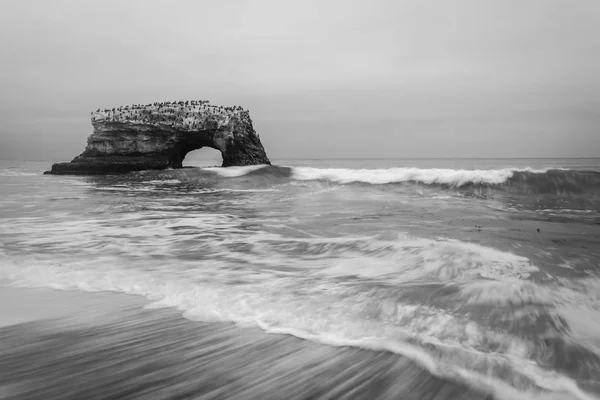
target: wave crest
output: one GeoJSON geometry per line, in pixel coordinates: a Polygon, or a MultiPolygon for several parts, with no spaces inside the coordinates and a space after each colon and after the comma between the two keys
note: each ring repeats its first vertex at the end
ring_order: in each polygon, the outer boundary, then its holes
{"type": "MultiPolygon", "coordinates": [[[[375,184],[383,184],[409,182],[428,184],[441,184],[453,187],[459,187],[469,183],[482,184],[502,184],[512,177],[515,171],[510,169],[490,170],[465,170],[443,169],[400,168],[380,169],[323,169],[308,167],[294,168],[294,178],[300,180],[326,180],[342,184],[357,182],[375,184]]],[[[537,171],[532,169],[523,171],[543,173],[546,171],[537,171]]]]}
{"type": "Polygon", "coordinates": [[[252,166],[250,167],[239,167],[234,170],[215,168],[208,170],[222,178],[243,178],[247,180],[254,180],[258,183],[282,183],[282,181],[298,181],[302,182],[317,181],[343,185],[354,184],[378,185],[401,184],[413,184],[464,191],[487,195],[494,191],[522,194],[552,194],[560,196],[567,196],[591,193],[600,193],[600,171],[553,169],[512,168],[483,170],[400,168],[378,169],[357,169],[273,166],[252,166]]]}

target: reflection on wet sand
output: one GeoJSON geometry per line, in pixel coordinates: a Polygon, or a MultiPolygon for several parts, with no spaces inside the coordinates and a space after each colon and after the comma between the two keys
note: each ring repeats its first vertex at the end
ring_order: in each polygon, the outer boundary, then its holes
{"type": "Polygon", "coordinates": [[[174,399],[388,399],[480,399],[493,397],[461,385],[431,376],[406,358],[386,352],[375,352],[353,348],[334,348],[283,335],[269,335],[255,328],[240,328],[228,323],[201,323],[185,320],[172,311],[119,310],[106,322],[100,321],[80,323],[73,319],[67,321],[59,319],[27,322],[0,328],[0,397],[8,399],[174,399]]]}

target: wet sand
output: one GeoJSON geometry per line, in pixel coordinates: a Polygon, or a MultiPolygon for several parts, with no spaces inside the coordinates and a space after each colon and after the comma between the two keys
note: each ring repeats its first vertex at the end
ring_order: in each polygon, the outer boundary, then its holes
{"type": "Polygon", "coordinates": [[[406,358],[395,354],[347,347],[330,347],[288,336],[267,334],[256,328],[241,328],[229,323],[205,323],[186,320],[175,310],[146,310],[142,308],[146,301],[139,297],[108,293],[63,292],[46,289],[28,289],[0,286],[0,399],[11,399],[283,399],[479,399],[492,397],[461,384],[434,377],[406,358]]]}

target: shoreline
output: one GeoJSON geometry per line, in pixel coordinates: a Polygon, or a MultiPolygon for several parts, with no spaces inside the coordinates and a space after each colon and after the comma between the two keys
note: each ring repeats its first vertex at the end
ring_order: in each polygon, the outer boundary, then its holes
{"type": "Polygon", "coordinates": [[[286,335],[268,334],[258,328],[246,328],[223,322],[196,322],[185,319],[174,309],[144,309],[147,300],[137,296],[106,292],[91,293],[40,288],[33,289],[1,285],[0,293],[0,371],[7,371],[0,374],[0,397],[15,399],[74,399],[135,398],[268,399],[367,398],[390,399],[394,398],[415,399],[493,399],[491,395],[467,387],[458,383],[433,376],[405,357],[396,354],[349,347],[332,347],[286,335]]]}
{"type": "Polygon", "coordinates": [[[102,319],[108,323],[115,311],[121,312],[140,309],[149,302],[141,296],[130,295],[112,292],[98,292],[66,291],[47,288],[33,288],[14,286],[0,283],[0,329],[8,326],[48,320],[60,320],[66,323],[85,324],[93,324],[95,319],[102,319]]]}

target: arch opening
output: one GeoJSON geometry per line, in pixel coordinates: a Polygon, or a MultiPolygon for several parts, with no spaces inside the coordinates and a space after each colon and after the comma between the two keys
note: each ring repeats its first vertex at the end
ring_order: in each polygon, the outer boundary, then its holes
{"type": "Polygon", "coordinates": [[[183,167],[213,167],[215,166],[220,167],[223,162],[222,152],[218,150],[211,147],[201,147],[201,148],[194,150],[188,152],[184,157],[182,161],[183,167]]]}

